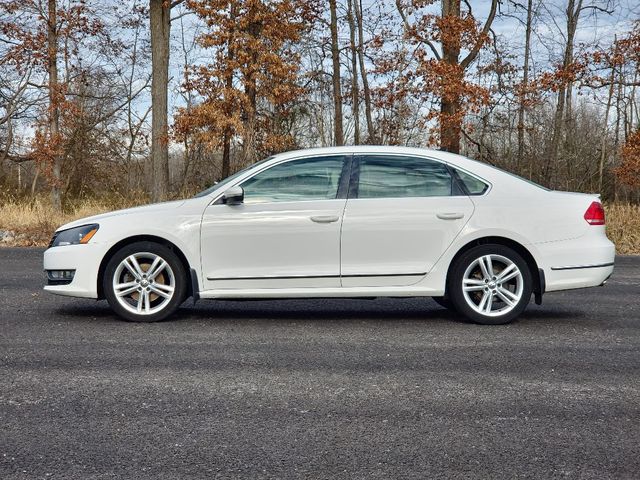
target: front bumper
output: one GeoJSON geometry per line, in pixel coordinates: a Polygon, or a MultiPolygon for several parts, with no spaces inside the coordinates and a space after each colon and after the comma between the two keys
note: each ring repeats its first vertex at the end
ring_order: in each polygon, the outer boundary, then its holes
{"type": "Polygon", "coordinates": [[[89,244],[62,246],[49,248],[44,253],[44,270],[76,270],[71,282],[67,284],[45,285],[44,290],[51,293],[68,296],[87,298],[98,298],[98,274],[101,261],[108,250],[108,246],[100,243],[87,243],[89,244]]]}

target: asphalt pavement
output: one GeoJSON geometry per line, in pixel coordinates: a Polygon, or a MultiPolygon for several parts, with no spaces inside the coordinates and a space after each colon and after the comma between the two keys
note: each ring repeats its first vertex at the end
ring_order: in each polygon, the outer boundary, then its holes
{"type": "Polygon", "coordinates": [[[382,479],[485,478],[640,478],[640,257],[618,257],[615,273],[605,287],[545,295],[542,307],[532,304],[518,321],[508,326],[480,326],[467,323],[428,299],[216,301],[187,302],[172,321],[138,325],[117,320],[105,302],[52,296],[42,291],[41,249],[0,249],[0,479],[70,478],[89,479],[124,478],[147,479],[237,478],[382,479]]]}

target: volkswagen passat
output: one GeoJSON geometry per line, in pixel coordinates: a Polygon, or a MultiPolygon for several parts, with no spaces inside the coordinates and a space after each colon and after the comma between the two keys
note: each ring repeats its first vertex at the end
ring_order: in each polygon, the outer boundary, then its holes
{"type": "Polygon", "coordinates": [[[150,322],[167,318],[187,297],[219,299],[318,297],[429,297],[473,321],[485,324],[509,323],[523,312],[533,295],[537,304],[547,292],[602,285],[613,271],[614,245],[606,238],[604,210],[596,195],[551,191],[483,163],[444,152],[418,149],[368,146],[304,150],[272,156],[224,180],[190,199],[139,207],[86,218],[64,225],[56,232],[43,259],[48,281],[44,289],[55,294],[107,300],[112,309],[125,320],[150,322]]]}

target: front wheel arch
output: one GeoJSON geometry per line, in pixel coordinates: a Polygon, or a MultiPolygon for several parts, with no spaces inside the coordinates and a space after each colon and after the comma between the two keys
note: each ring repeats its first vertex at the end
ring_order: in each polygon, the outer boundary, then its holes
{"type": "MultiPolygon", "coordinates": [[[[170,249],[177,255],[181,262],[185,272],[188,278],[193,270],[183,252],[173,243],[163,238],[152,235],[136,235],[121,240],[112,246],[102,258],[96,281],[97,285],[98,299],[104,299],[103,279],[107,265],[114,254],[122,248],[127,245],[138,242],[145,241],[156,243],[164,246],[170,249]]],[[[194,292],[193,279],[187,282],[187,297],[198,293],[194,292]]]]}
{"type": "MultiPolygon", "coordinates": [[[[544,271],[538,265],[533,256],[528,249],[518,242],[507,237],[491,236],[489,237],[483,237],[473,240],[461,247],[451,260],[447,272],[446,285],[448,286],[451,273],[452,267],[456,263],[457,259],[467,251],[476,246],[488,244],[499,244],[511,248],[523,258],[527,264],[533,281],[533,292],[536,299],[536,303],[541,303],[541,297],[545,290],[545,284],[544,271]]],[[[445,292],[445,297],[447,296],[447,292],[445,292]]]]}

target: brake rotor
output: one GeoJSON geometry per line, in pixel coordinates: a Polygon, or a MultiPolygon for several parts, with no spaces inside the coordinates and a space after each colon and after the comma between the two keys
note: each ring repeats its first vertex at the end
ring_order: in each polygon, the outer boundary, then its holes
{"type": "MultiPolygon", "coordinates": [[[[163,272],[160,272],[155,278],[155,283],[166,284],[166,279],[163,272]]],[[[140,267],[143,272],[147,272],[151,266],[151,263],[140,263],[140,267]]],[[[155,293],[150,293],[149,298],[150,302],[153,302],[159,298],[159,295],[155,293]]],[[[127,272],[124,279],[127,283],[128,282],[134,281],[134,277],[129,273],[127,272]]],[[[131,294],[131,298],[137,302],[139,297],[139,292],[136,291],[131,294]]]]}
{"type": "MultiPolygon", "coordinates": [[[[483,296],[484,292],[480,291],[471,292],[474,299],[478,302],[480,302],[483,296]]],[[[496,276],[499,276],[506,268],[506,266],[503,266],[499,271],[495,271],[492,273],[496,276]]],[[[475,275],[475,276],[478,280],[482,280],[483,276],[479,269],[478,270],[475,275]]],[[[500,300],[492,299],[492,301],[502,301],[500,300]]],[[[497,270],[497,268],[494,268],[494,270],[497,270]]]]}

